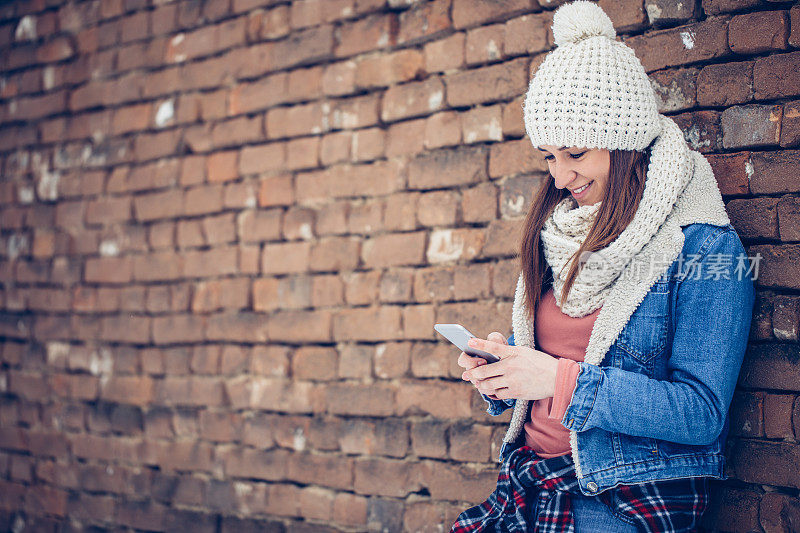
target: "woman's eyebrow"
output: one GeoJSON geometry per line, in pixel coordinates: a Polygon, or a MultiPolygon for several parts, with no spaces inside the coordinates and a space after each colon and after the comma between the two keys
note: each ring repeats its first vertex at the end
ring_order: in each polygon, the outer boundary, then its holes
{"type": "MultiPolygon", "coordinates": [[[[558,151],[561,151],[569,147],[565,146],[562,146],[561,148],[558,148],[558,151]]],[[[537,147],[537,149],[543,152],[546,152],[546,150],[539,147],[537,147]]]]}

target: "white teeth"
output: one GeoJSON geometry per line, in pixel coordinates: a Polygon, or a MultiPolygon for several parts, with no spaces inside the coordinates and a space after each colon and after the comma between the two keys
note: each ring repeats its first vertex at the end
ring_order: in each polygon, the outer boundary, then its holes
{"type": "Polygon", "coordinates": [[[577,194],[582,192],[591,184],[588,184],[580,188],[573,191],[573,192],[577,194]]]}

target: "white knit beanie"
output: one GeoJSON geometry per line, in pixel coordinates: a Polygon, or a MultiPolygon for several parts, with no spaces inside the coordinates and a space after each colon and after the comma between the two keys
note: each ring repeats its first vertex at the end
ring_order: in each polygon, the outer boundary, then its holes
{"type": "Polygon", "coordinates": [[[548,54],[530,82],[523,108],[526,131],[534,147],[545,145],[631,150],[644,150],[660,132],[660,124],[655,95],[646,72],[632,49],[615,39],[616,33],[609,17],[597,4],[584,0],[578,0],[561,6],[554,12],[552,28],[556,49],[548,54]]]}

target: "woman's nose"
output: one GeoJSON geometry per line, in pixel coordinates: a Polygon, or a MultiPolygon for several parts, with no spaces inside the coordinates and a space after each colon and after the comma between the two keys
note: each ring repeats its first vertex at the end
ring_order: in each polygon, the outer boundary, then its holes
{"type": "Polygon", "coordinates": [[[575,176],[575,174],[569,165],[561,164],[554,163],[555,169],[554,175],[555,184],[556,188],[561,189],[563,188],[573,180],[575,176]]]}

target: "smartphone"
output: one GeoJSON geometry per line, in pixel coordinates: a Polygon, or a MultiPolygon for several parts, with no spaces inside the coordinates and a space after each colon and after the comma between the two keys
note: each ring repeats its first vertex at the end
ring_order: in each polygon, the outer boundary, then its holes
{"type": "Polygon", "coordinates": [[[490,353],[470,347],[467,344],[470,338],[476,337],[460,324],[435,324],[434,329],[461,350],[469,355],[484,358],[489,364],[500,360],[498,357],[490,353]]]}

